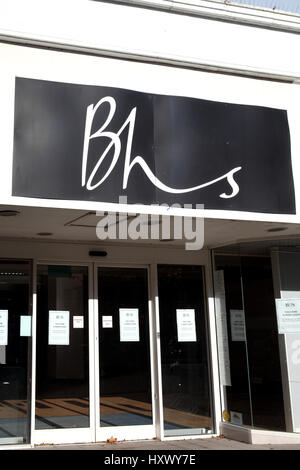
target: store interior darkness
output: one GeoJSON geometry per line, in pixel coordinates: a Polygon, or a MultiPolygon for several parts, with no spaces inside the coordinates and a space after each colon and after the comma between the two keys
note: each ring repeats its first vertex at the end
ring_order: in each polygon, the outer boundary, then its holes
{"type": "MultiPolygon", "coordinates": [[[[202,266],[164,265],[158,265],[158,281],[162,374],[162,385],[165,435],[170,435],[194,433],[195,434],[205,434],[213,431],[213,423],[211,409],[210,371],[207,332],[207,324],[203,270],[202,266]],[[194,311],[195,334],[186,341],[180,341],[179,334],[179,325],[176,315],[178,309],[194,311]]],[[[192,322],[189,327],[193,327],[192,322]]]]}
{"type": "Polygon", "coordinates": [[[224,387],[224,391],[227,410],[232,414],[237,411],[241,424],[259,429],[267,429],[277,431],[285,431],[285,421],[277,327],[275,304],[270,256],[234,256],[217,254],[215,258],[215,270],[223,270],[225,289],[227,324],[230,364],[231,385],[224,387]],[[233,340],[230,318],[232,310],[244,310],[245,322],[245,341],[233,340]]]}
{"type": "Polygon", "coordinates": [[[29,442],[30,416],[30,404],[31,366],[31,326],[24,328],[25,324],[31,321],[31,313],[30,280],[31,266],[29,262],[13,261],[0,261],[0,312],[7,312],[7,321],[1,321],[0,367],[0,443],[24,443],[29,442]],[[3,332],[7,332],[7,342],[3,337],[3,332]]]}
{"type": "Polygon", "coordinates": [[[49,429],[83,427],[89,427],[89,361],[88,320],[88,268],[79,266],[39,265],[37,271],[37,324],[36,369],[36,401],[35,405],[36,413],[35,425],[36,429],[49,429]],[[64,344],[52,344],[49,323],[49,311],[69,311],[68,337],[64,344]],[[79,316],[82,320],[81,328],[73,328],[73,316],[79,316]]]}
{"type": "Polygon", "coordinates": [[[100,267],[98,271],[99,340],[100,384],[100,414],[101,426],[112,426],[151,425],[153,421],[152,412],[151,377],[150,344],[148,302],[149,297],[148,290],[148,272],[146,268],[120,268],[100,267]],[[136,313],[135,320],[126,320],[127,312],[130,316],[133,309],[136,313]],[[104,321],[107,317],[111,319],[111,327],[107,328],[104,321]],[[124,312],[125,316],[121,318],[120,309],[124,312]]]}
{"type": "MultiPolygon", "coordinates": [[[[36,429],[47,429],[88,427],[90,407],[89,398],[88,313],[88,287],[87,268],[78,266],[42,266],[38,267],[37,315],[36,396],[36,429]],[[49,310],[70,312],[70,336],[66,345],[49,345],[49,310]],[[83,317],[82,329],[73,328],[72,318],[79,315],[83,317]]],[[[97,269],[99,354],[100,427],[149,425],[153,424],[152,407],[150,349],[148,268],[101,267],[97,269]],[[122,338],[121,331],[124,326],[119,313],[123,309],[132,309],[138,312],[138,324],[133,324],[133,330],[137,329],[135,338],[122,338]]],[[[202,266],[163,266],[158,266],[158,276],[161,340],[163,405],[165,435],[212,433],[211,399],[203,270],[202,266]],[[191,309],[194,313],[195,339],[179,342],[178,332],[177,309],[191,309]]]]}
{"type": "MultiPolygon", "coordinates": [[[[238,414],[241,424],[259,429],[285,431],[285,422],[276,315],[270,255],[251,256],[214,253],[215,270],[222,270],[224,278],[231,384],[224,387],[224,395],[227,411],[238,414]],[[245,340],[237,340],[232,335],[230,318],[232,310],[243,311],[245,319],[245,340]]],[[[36,420],[36,429],[82,428],[90,426],[89,377],[88,269],[84,266],[57,266],[39,265],[37,274],[36,420]],[[49,345],[49,310],[66,310],[70,312],[69,345],[49,345]],[[80,328],[76,328],[73,321],[77,317],[81,318],[80,328]]],[[[97,271],[98,291],[100,427],[153,424],[152,407],[148,303],[149,299],[148,272],[146,268],[101,268],[97,271]],[[120,308],[138,309],[138,341],[120,341],[120,308]],[[103,316],[111,318],[111,327],[104,328],[103,316]]],[[[166,435],[213,432],[212,400],[209,358],[209,349],[203,267],[196,266],[158,265],[158,280],[164,426],[166,435]],[[179,342],[176,309],[189,309],[195,313],[195,340],[179,342]]],[[[31,316],[30,291],[30,263],[2,262],[0,278],[0,310],[8,311],[8,344],[0,346],[0,437],[2,441],[13,438],[23,443],[29,441],[30,409],[28,400],[30,388],[31,339],[20,327],[21,318],[31,316]]]]}

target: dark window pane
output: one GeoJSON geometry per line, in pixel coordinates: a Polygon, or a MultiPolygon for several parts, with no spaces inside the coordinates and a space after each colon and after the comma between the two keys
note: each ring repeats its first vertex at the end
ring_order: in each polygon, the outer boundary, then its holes
{"type": "Polygon", "coordinates": [[[162,367],[163,403],[165,435],[206,433],[211,431],[212,427],[208,362],[205,311],[202,266],[169,266],[159,265],[158,271],[159,305],[162,367]]]}
{"type": "Polygon", "coordinates": [[[244,298],[249,366],[249,379],[250,379],[253,422],[253,427],[281,431],[285,431],[285,422],[278,341],[277,324],[272,276],[271,261],[269,257],[256,258],[244,257],[241,260],[243,283],[244,298]]]}
{"type": "Polygon", "coordinates": [[[284,431],[285,424],[280,363],[275,305],[273,286],[271,263],[270,257],[225,256],[219,255],[215,257],[216,269],[223,272],[225,288],[227,324],[229,345],[231,385],[225,387],[226,407],[231,413],[231,421],[235,424],[243,424],[257,428],[284,431]],[[245,336],[243,340],[236,340],[230,321],[230,317],[233,310],[244,311],[245,336]],[[238,422],[232,419],[234,412],[238,417],[238,422]]]}
{"type": "Polygon", "coordinates": [[[30,268],[30,264],[26,262],[0,261],[0,268],[0,444],[21,443],[29,443],[30,418],[30,391],[31,335],[30,268]]]}
{"type": "Polygon", "coordinates": [[[89,389],[88,312],[88,267],[66,266],[54,266],[38,266],[37,285],[37,340],[36,363],[36,429],[81,428],[89,426],[89,389]]]}
{"type": "Polygon", "coordinates": [[[244,310],[242,287],[241,269],[239,257],[218,256],[216,259],[216,266],[218,271],[220,271],[224,280],[226,305],[226,316],[228,336],[229,362],[231,385],[226,387],[226,410],[231,412],[231,415],[236,414],[238,418],[232,420],[236,424],[252,425],[251,405],[248,375],[247,355],[246,340],[242,340],[243,336],[239,337],[236,333],[235,327],[231,328],[231,318],[232,312],[240,312],[244,310]]]}
{"type": "Polygon", "coordinates": [[[147,269],[139,268],[108,268],[100,267],[98,271],[99,326],[100,398],[100,426],[123,426],[152,424],[152,409],[150,359],[148,305],[148,290],[147,269]]]}

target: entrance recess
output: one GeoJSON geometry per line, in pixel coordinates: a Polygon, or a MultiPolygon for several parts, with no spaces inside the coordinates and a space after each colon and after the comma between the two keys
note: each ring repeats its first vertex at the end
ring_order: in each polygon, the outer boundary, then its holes
{"type": "Polygon", "coordinates": [[[152,414],[151,367],[150,353],[148,275],[148,268],[102,267],[94,265],[94,283],[92,266],[60,265],[37,265],[36,369],[35,416],[34,441],[38,443],[47,442],[82,442],[101,441],[114,437],[118,439],[151,438],[155,436],[152,414]]]}
{"type": "Polygon", "coordinates": [[[193,434],[204,434],[213,432],[210,395],[209,367],[206,331],[204,286],[202,266],[178,266],[158,265],[158,284],[160,327],[161,378],[158,373],[160,357],[155,356],[155,323],[152,316],[148,266],[106,266],[90,263],[81,265],[37,264],[36,355],[34,443],[55,443],[105,441],[110,438],[121,440],[155,438],[157,428],[163,429],[165,436],[193,434]],[[164,424],[160,425],[162,415],[164,424]]]}

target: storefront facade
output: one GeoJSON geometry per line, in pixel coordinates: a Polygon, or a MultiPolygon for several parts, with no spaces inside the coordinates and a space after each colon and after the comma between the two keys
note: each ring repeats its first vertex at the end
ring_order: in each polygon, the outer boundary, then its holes
{"type": "MultiPolygon", "coordinates": [[[[208,58],[200,60],[193,33],[200,25],[204,36],[220,27],[234,36],[238,30],[245,38],[256,28],[192,16],[107,3],[78,0],[74,5],[74,22],[64,26],[62,18],[50,27],[44,23],[42,11],[36,10],[41,22],[30,22],[26,33],[21,13],[17,25],[10,6],[4,7],[0,42],[1,84],[0,287],[0,440],[1,446],[122,440],[205,437],[223,434],[250,441],[259,438],[298,439],[300,427],[298,298],[299,192],[300,113],[299,70],[289,54],[280,62],[266,54],[266,43],[254,58],[248,49],[245,60],[238,49],[220,60],[222,50],[207,46],[208,58]],[[97,15],[105,30],[109,18],[121,28],[107,43],[102,34],[96,35],[97,15]],[[141,31],[154,17],[159,20],[152,41],[141,31]],[[121,13],[132,27],[122,42],[121,13]],[[177,56],[172,48],[179,26],[186,33],[177,44],[177,56]],[[87,15],[92,22],[81,30],[75,28],[87,15]],[[139,51],[133,31],[133,24],[141,36],[139,51]]],[[[281,54],[289,44],[295,47],[299,35],[278,30],[281,18],[276,17],[278,29],[256,31],[282,45],[281,54]]],[[[285,27],[297,30],[297,20],[285,27]]],[[[60,2],[65,13],[70,2],[60,2]]]]}

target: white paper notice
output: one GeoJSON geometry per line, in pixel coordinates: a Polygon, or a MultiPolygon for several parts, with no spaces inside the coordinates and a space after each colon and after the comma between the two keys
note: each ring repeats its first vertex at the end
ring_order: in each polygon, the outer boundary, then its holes
{"type": "Polygon", "coordinates": [[[139,310],[136,308],[119,308],[120,326],[120,342],[137,342],[140,340],[139,335],[139,310]]]}
{"type": "Polygon", "coordinates": [[[300,333],[300,299],[291,299],[285,298],[287,299],[276,299],[276,308],[278,327],[278,334],[293,333],[300,333]]]}
{"type": "Polygon", "coordinates": [[[176,309],[177,326],[178,342],[197,342],[196,336],[195,319],[195,309],[176,309]]]}
{"type": "Polygon", "coordinates": [[[73,316],[73,328],[83,329],[84,327],[84,317],[82,316],[73,316]]]}
{"type": "Polygon", "coordinates": [[[242,310],[230,310],[231,333],[232,342],[233,341],[244,341],[246,340],[245,329],[245,320],[244,311],[242,310]]]}
{"type": "Polygon", "coordinates": [[[0,345],[7,345],[8,343],[8,310],[0,310],[0,345]]]}
{"type": "Polygon", "coordinates": [[[69,345],[69,323],[70,311],[49,311],[49,330],[48,345],[69,345]]]}
{"type": "Polygon", "coordinates": [[[20,336],[29,337],[31,336],[31,316],[27,316],[21,316],[20,319],[20,336]]]}
{"type": "Polygon", "coordinates": [[[111,316],[102,316],[102,328],[112,328],[113,326],[113,317],[111,316]]]}

